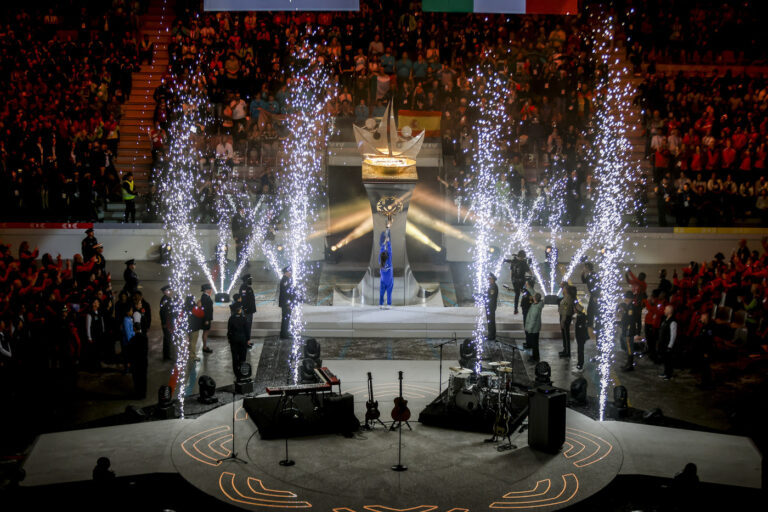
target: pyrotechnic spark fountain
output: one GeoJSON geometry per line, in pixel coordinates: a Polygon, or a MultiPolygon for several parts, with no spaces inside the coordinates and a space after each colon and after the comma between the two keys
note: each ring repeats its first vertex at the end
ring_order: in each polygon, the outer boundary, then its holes
{"type": "Polygon", "coordinates": [[[172,248],[170,285],[174,291],[174,310],[176,314],[174,319],[173,338],[177,356],[174,368],[177,383],[176,392],[179,399],[181,416],[184,417],[184,397],[186,393],[186,370],[189,357],[188,346],[188,327],[187,314],[184,309],[184,299],[190,292],[190,255],[201,258],[192,211],[194,203],[195,173],[198,163],[198,155],[193,138],[193,134],[198,126],[204,126],[205,100],[201,84],[196,80],[190,80],[188,85],[179,86],[173,83],[173,93],[180,101],[175,105],[169,129],[170,141],[167,170],[162,174],[159,184],[159,190],[164,212],[164,226],[172,248]]]}
{"type": "Polygon", "coordinates": [[[626,256],[623,247],[626,241],[626,224],[622,216],[633,211],[636,207],[627,193],[627,183],[636,179],[638,170],[637,162],[631,159],[631,146],[626,135],[629,129],[625,114],[631,110],[631,99],[636,91],[628,82],[621,82],[628,71],[619,64],[619,48],[613,46],[614,19],[606,14],[590,16],[597,19],[592,37],[593,55],[601,72],[597,107],[595,111],[595,141],[594,145],[595,175],[599,186],[594,216],[588,230],[595,233],[595,242],[605,249],[598,256],[598,283],[600,294],[598,300],[600,327],[597,336],[600,381],[599,410],[600,421],[604,419],[616,331],[614,319],[621,294],[622,273],[619,266],[626,256]]]}
{"type": "Polygon", "coordinates": [[[473,340],[478,358],[475,370],[479,372],[485,338],[485,329],[486,325],[485,312],[488,305],[487,291],[489,275],[493,269],[490,250],[495,238],[495,230],[496,220],[494,210],[498,202],[497,184],[500,180],[500,170],[504,163],[502,151],[503,137],[502,128],[508,123],[503,105],[509,93],[507,79],[495,70],[478,65],[473,81],[474,93],[471,105],[478,113],[476,124],[476,147],[472,171],[475,181],[471,188],[471,210],[475,219],[475,243],[472,249],[473,255],[473,289],[476,317],[473,340]]]}
{"type": "MultiPolygon", "coordinates": [[[[249,225],[249,234],[243,247],[240,261],[232,277],[228,287],[225,289],[228,295],[255,251],[256,247],[265,247],[267,231],[272,220],[273,212],[270,204],[264,205],[264,196],[262,195],[259,199],[254,207],[247,213],[246,220],[257,219],[253,225],[249,225]],[[261,215],[257,215],[263,205],[264,207],[261,215]]],[[[275,263],[272,267],[277,277],[280,277],[279,267],[275,257],[275,263]]],[[[263,251],[267,256],[267,250],[263,251]]]]}
{"type": "Polygon", "coordinates": [[[297,52],[291,71],[293,77],[287,100],[289,113],[287,127],[290,134],[287,141],[283,171],[279,176],[281,183],[280,190],[287,212],[287,226],[289,234],[286,247],[292,271],[293,289],[296,298],[293,305],[289,330],[293,340],[291,366],[294,383],[298,378],[298,356],[304,324],[303,313],[303,301],[306,296],[307,262],[311,251],[308,241],[313,213],[313,200],[322,194],[322,181],[321,172],[322,156],[327,147],[331,118],[327,105],[329,100],[330,80],[328,72],[316,59],[315,49],[306,43],[297,52]]]}

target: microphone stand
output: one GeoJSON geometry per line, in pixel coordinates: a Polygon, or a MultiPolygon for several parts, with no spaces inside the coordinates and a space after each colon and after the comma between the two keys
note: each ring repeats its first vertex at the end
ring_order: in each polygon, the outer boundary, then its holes
{"type": "Polygon", "coordinates": [[[455,331],[453,339],[443,342],[437,345],[440,350],[439,359],[440,357],[439,364],[439,369],[438,392],[438,399],[442,392],[441,386],[442,382],[442,370],[443,350],[443,346],[449,343],[456,342],[457,340],[455,331]]]}
{"type": "Polygon", "coordinates": [[[249,463],[247,461],[239,457],[236,451],[235,419],[236,414],[235,405],[237,392],[235,384],[232,391],[232,438],[232,449],[230,454],[226,457],[221,458],[217,461],[217,465],[225,461],[229,460],[233,460],[245,464],[249,463]]]}

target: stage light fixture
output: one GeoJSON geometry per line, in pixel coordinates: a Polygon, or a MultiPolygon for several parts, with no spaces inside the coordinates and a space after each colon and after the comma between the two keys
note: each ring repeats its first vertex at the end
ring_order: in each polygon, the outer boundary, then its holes
{"type": "Polygon", "coordinates": [[[234,385],[235,393],[246,394],[253,393],[255,386],[254,382],[251,378],[252,368],[250,364],[246,360],[240,365],[236,374],[236,379],[234,385]]]}
{"type": "Polygon", "coordinates": [[[303,354],[304,358],[311,358],[316,362],[318,366],[321,364],[321,347],[315,338],[308,338],[304,341],[303,354]]]}
{"type": "Polygon", "coordinates": [[[165,409],[172,405],[173,401],[172,396],[172,391],[169,385],[161,385],[158,390],[158,407],[165,409]]]}
{"type": "Polygon", "coordinates": [[[574,404],[581,405],[585,405],[587,402],[587,382],[585,378],[579,377],[572,382],[570,387],[570,391],[571,399],[574,404]]]}
{"type": "Polygon", "coordinates": [[[241,383],[246,382],[250,379],[252,372],[252,368],[249,362],[242,362],[238,369],[237,381],[241,383]]]}
{"type": "Polygon", "coordinates": [[[215,396],[216,392],[216,385],[215,381],[211,376],[203,375],[198,379],[199,393],[198,402],[205,404],[209,404],[216,403],[219,399],[215,396]]]}
{"type": "Polygon", "coordinates": [[[535,375],[535,381],[537,385],[551,385],[551,368],[548,362],[543,361],[536,364],[534,371],[535,375]]]}
{"type": "Polygon", "coordinates": [[[309,357],[305,357],[302,361],[299,370],[299,380],[301,384],[307,384],[314,383],[318,382],[318,378],[315,372],[315,370],[317,367],[315,360],[309,357]]]}
{"type": "Polygon", "coordinates": [[[613,396],[614,394],[614,407],[618,410],[626,410],[628,407],[628,393],[626,387],[622,385],[614,387],[613,396]]]}

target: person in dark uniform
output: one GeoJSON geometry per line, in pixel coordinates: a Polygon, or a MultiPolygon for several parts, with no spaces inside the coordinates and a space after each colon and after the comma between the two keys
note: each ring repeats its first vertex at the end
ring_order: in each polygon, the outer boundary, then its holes
{"type": "Polygon", "coordinates": [[[280,339],[286,339],[290,338],[289,328],[290,324],[291,313],[295,300],[295,294],[293,288],[291,267],[290,266],[283,268],[283,276],[280,282],[279,301],[279,305],[281,309],[282,315],[280,334],[280,339]]]}
{"type": "Polygon", "coordinates": [[[621,342],[627,352],[627,359],[625,365],[621,367],[622,371],[632,371],[634,367],[633,344],[634,338],[638,333],[636,329],[637,324],[638,308],[635,302],[635,295],[630,291],[625,291],[622,312],[620,320],[620,332],[621,342]]]}
{"type": "Polygon", "coordinates": [[[658,345],[657,349],[663,361],[664,371],[658,377],[668,380],[672,378],[674,363],[674,354],[675,344],[678,334],[678,326],[674,316],[674,307],[670,305],[665,306],[664,316],[659,331],[658,345]]]}
{"type": "Polygon", "coordinates": [[[496,326],[495,315],[497,307],[498,297],[498,287],[496,283],[496,277],[493,273],[489,273],[488,277],[489,285],[486,291],[485,309],[487,325],[487,339],[491,341],[496,340],[496,326]]]}
{"type": "Polygon", "coordinates": [[[130,259],[125,262],[126,268],[123,274],[124,282],[124,286],[123,290],[127,292],[130,298],[139,288],[139,280],[135,270],[136,267],[134,259],[130,259]]]}
{"type": "Polygon", "coordinates": [[[584,360],[584,347],[586,342],[589,338],[588,327],[588,319],[586,311],[582,305],[577,301],[575,301],[574,306],[576,314],[575,325],[574,329],[575,333],[575,337],[577,344],[577,370],[579,371],[583,370],[584,360]]]}
{"type": "Polygon", "coordinates": [[[212,323],[214,310],[213,307],[213,300],[210,298],[213,292],[211,284],[206,283],[201,286],[202,294],[200,300],[204,315],[202,319],[202,329],[203,353],[213,353],[212,349],[207,344],[209,334],[212,323]]]}
{"type": "Polygon", "coordinates": [[[521,249],[513,259],[505,259],[504,263],[510,263],[511,279],[514,292],[514,314],[518,314],[518,307],[521,295],[525,286],[525,279],[529,269],[526,259],[526,252],[521,249]]]}
{"type": "Polygon", "coordinates": [[[561,285],[563,295],[558,304],[558,309],[563,349],[559,354],[559,357],[568,358],[571,356],[571,346],[570,327],[573,319],[574,311],[574,302],[576,299],[576,291],[575,287],[571,286],[565,281],[561,285]]]}
{"type": "Polygon", "coordinates": [[[599,294],[598,289],[598,278],[594,271],[594,267],[591,262],[587,262],[583,264],[585,270],[581,276],[582,282],[586,285],[589,293],[589,300],[586,311],[587,319],[587,326],[590,327],[595,328],[595,319],[598,309],[598,303],[597,303],[599,294]]]}
{"type": "MultiPolygon", "coordinates": [[[[236,262],[239,264],[242,258],[244,248],[248,234],[248,225],[246,219],[246,214],[244,208],[239,208],[233,216],[231,220],[231,228],[236,248],[236,262]]],[[[245,313],[246,317],[247,319],[247,313],[245,313]]]]}
{"type": "Polygon", "coordinates": [[[126,346],[127,359],[133,378],[135,399],[142,399],[146,398],[147,383],[148,356],[148,339],[146,333],[142,330],[141,319],[141,314],[138,312],[134,312],[133,323],[134,334],[126,346]]]}
{"type": "Polygon", "coordinates": [[[81,253],[83,257],[84,261],[88,261],[96,254],[95,247],[98,243],[98,242],[94,235],[94,231],[91,227],[85,231],[86,237],[82,240],[81,245],[81,253]]]}
{"type": "Polygon", "coordinates": [[[245,274],[242,278],[242,283],[239,290],[240,298],[242,305],[243,314],[246,322],[248,336],[246,341],[250,341],[253,316],[257,310],[254,292],[251,286],[252,284],[252,279],[250,274],[245,274]]]}
{"type": "Polygon", "coordinates": [[[163,333],[163,343],[162,347],[163,355],[163,360],[167,360],[171,359],[172,334],[174,317],[173,312],[173,308],[172,291],[170,285],[166,285],[161,288],[163,295],[161,298],[159,308],[160,321],[163,333]]]}
{"type": "Polygon", "coordinates": [[[233,371],[236,379],[240,377],[239,372],[242,363],[246,360],[247,350],[247,344],[250,332],[247,325],[247,319],[243,312],[243,307],[240,301],[230,304],[231,315],[228,321],[227,334],[232,356],[233,371]]]}

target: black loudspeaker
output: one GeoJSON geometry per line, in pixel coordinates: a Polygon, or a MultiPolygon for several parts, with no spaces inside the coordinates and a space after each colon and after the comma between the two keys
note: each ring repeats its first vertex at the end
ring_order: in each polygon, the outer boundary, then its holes
{"type": "Polygon", "coordinates": [[[335,394],[300,394],[294,396],[292,402],[278,395],[273,396],[265,395],[244,399],[244,407],[249,416],[256,425],[262,439],[271,439],[333,433],[347,434],[359,429],[360,423],[354,413],[354,396],[346,393],[341,395],[335,394]]]}
{"type": "Polygon", "coordinates": [[[561,448],[565,440],[565,422],[567,395],[564,391],[548,386],[541,386],[532,391],[529,396],[529,410],[528,443],[531,448],[550,453],[557,453],[561,448]]]}

